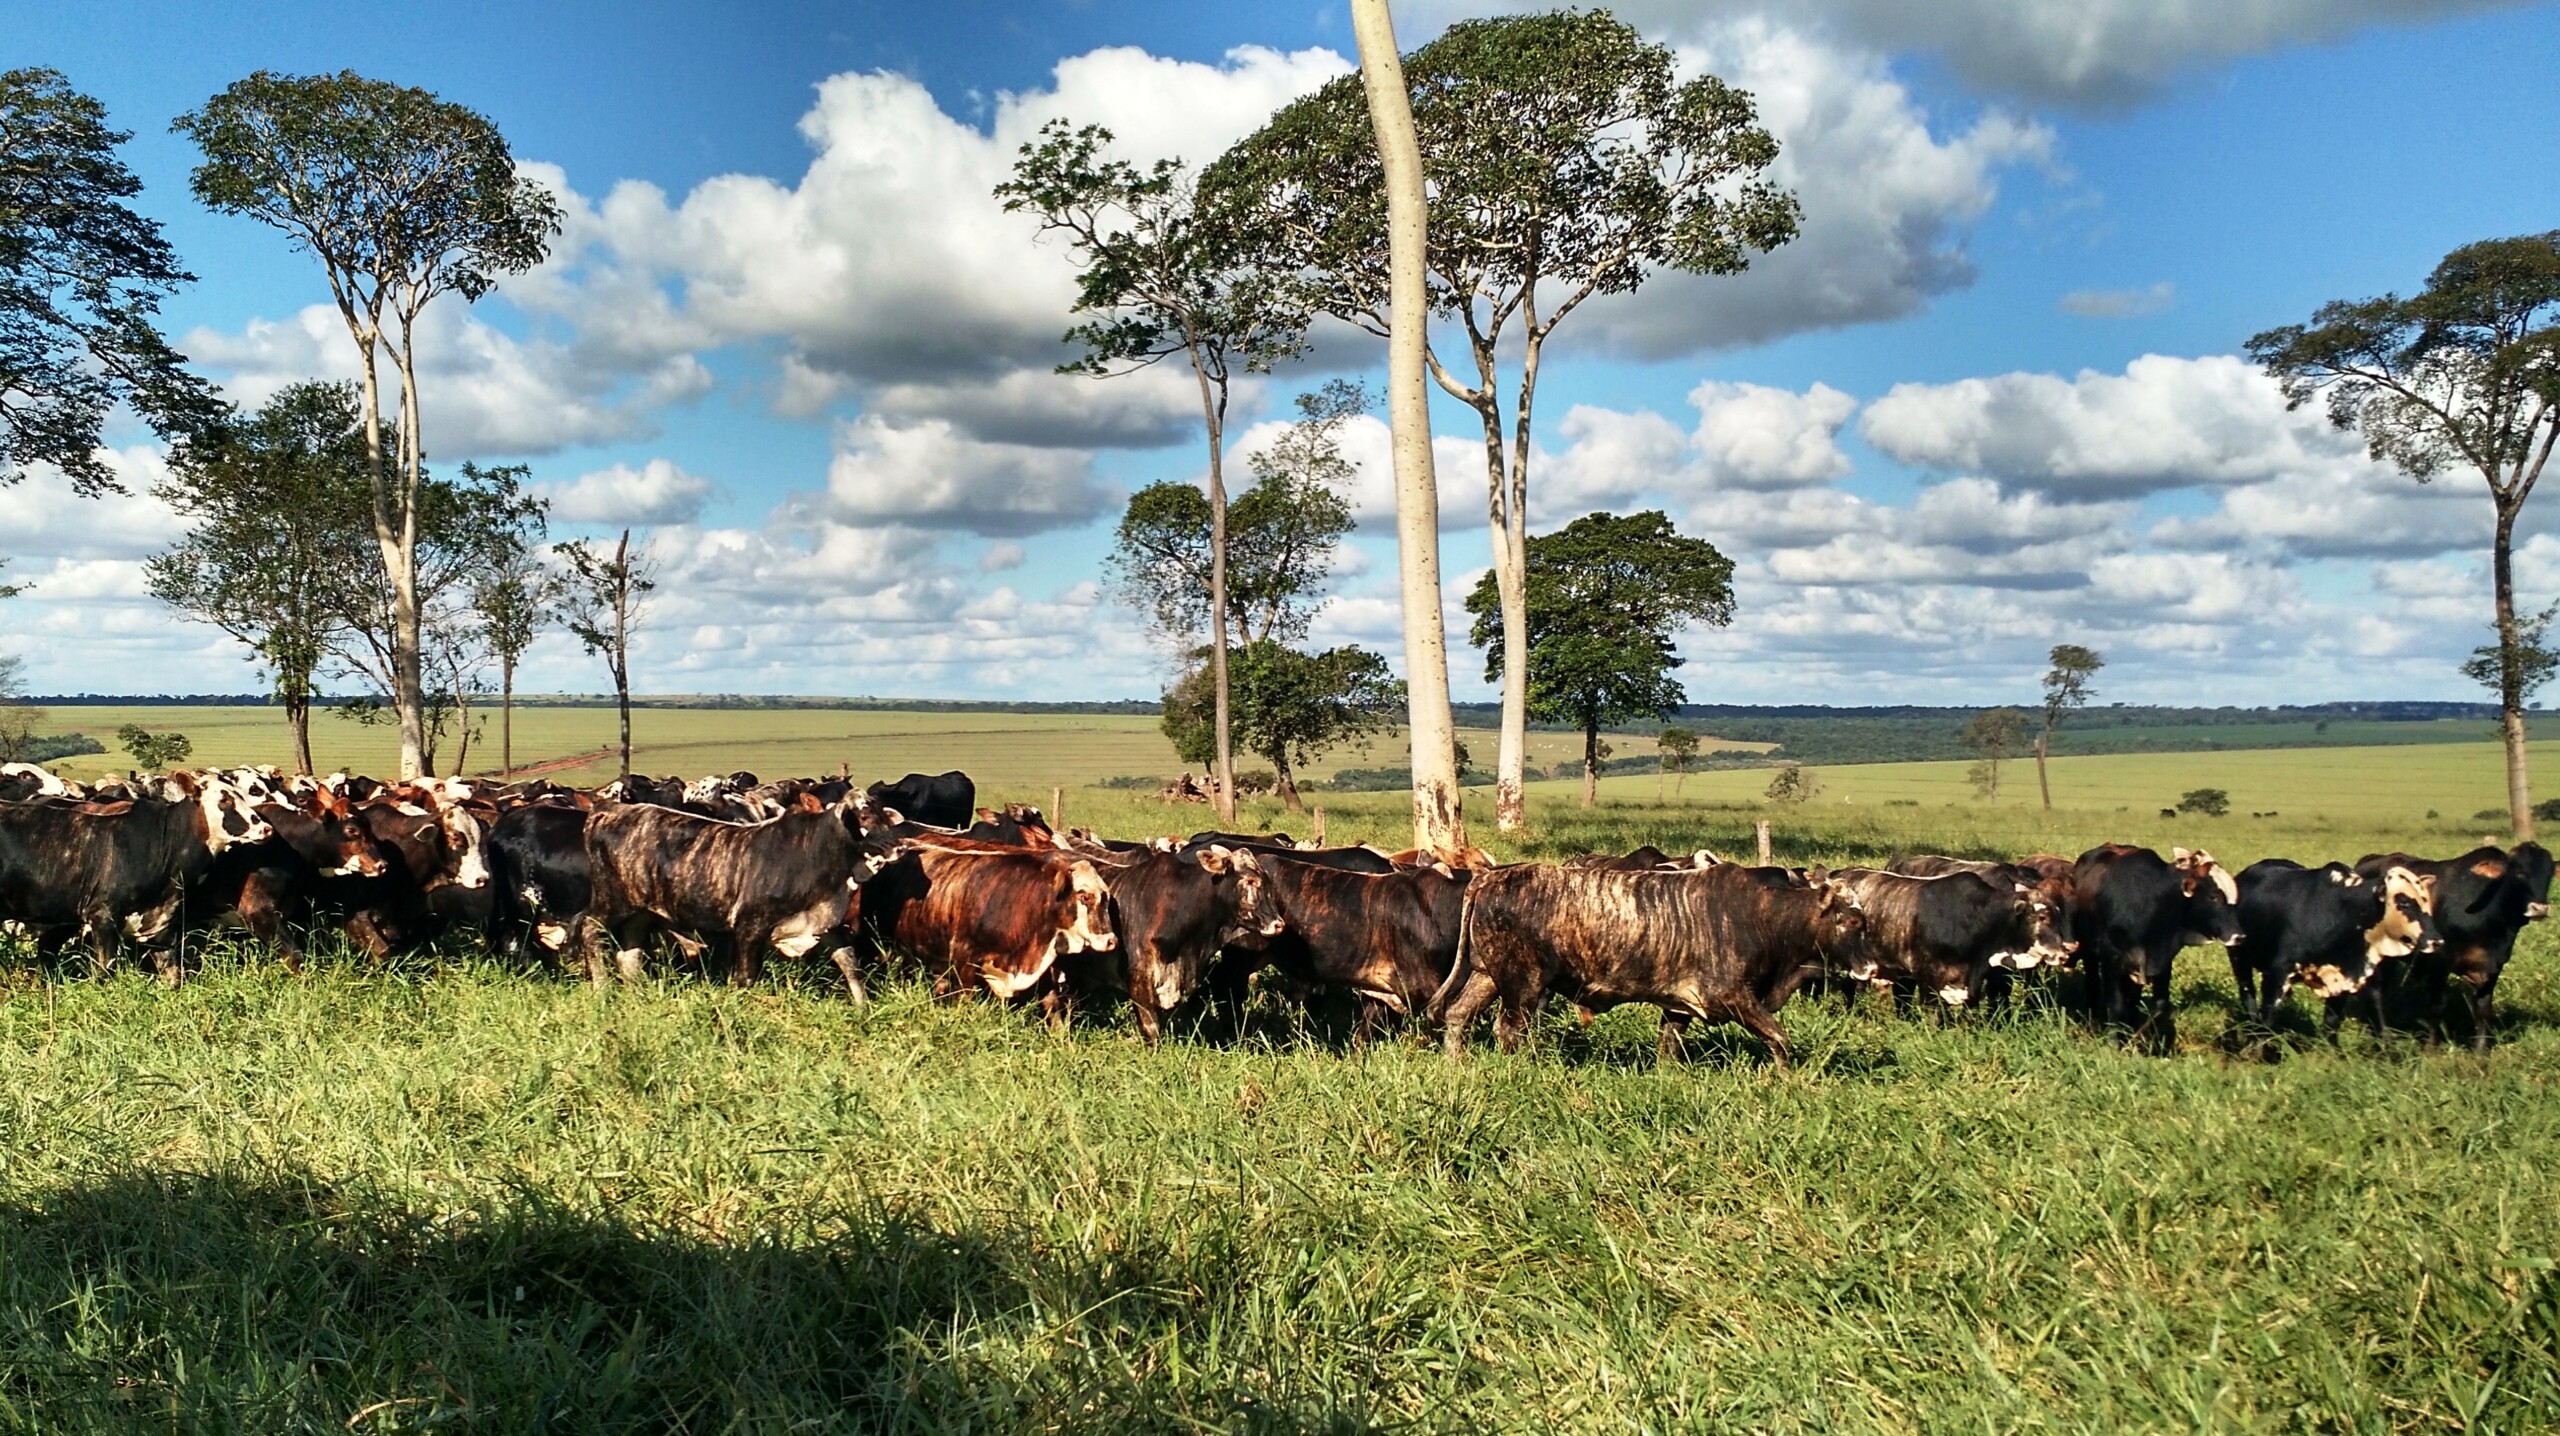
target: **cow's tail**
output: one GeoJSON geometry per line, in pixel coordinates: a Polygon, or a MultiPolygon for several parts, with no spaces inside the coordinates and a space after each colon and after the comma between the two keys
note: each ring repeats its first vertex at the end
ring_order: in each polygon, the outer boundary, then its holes
{"type": "Polygon", "coordinates": [[[1473,971],[1473,960],[1471,934],[1476,903],[1472,886],[1462,899],[1458,938],[1450,972],[1431,997],[1428,1007],[1428,1017],[1434,1028],[1445,1025],[1447,1010],[1456,997],[1466,986],[1473,971]]]}

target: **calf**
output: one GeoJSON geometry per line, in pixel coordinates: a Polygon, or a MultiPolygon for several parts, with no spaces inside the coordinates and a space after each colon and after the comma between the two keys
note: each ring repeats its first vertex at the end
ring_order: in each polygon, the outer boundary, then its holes
{"type": "Polygon", "coordinates": [[[634,803],[597,811],[584,825],[592,892],[584,926],[586,963],[592,982],[605,983],[601,941],[610,936],[623,980],[638,980],[645,938],[658,928],[728,949],[734,985],[756,981],[767,949],[800,959],[824,944],[834,958],[854,1001],[866,998],[842,932],[856,911],[857,885],[875,875],[884,854],[863,837],[855,803],[827,809],[811,801],[766,823],[734,824],[634,803]]]}
{"type": "Polygon", "coordinates": [[[0,921],[15,922],[45,937],[85,932],[101,972],[111,971],[128,936],[149,946],[158,973],[173,986],[181,977],[183,953],[158,946],[164,937],[183,943],[182,909],[191,887],[205,876],[215,859],[233,846],[265,842],[273,830],[217,778],[181,773],[154,784],[160,794],[108,803],[79,803],[55,800],[0,804],[0,921]]]}
{"type": "Polygon", "coordinates": [[[866,884],[861,909],[863,928],[881,945],[895,947],[926,963],[946,996],[982,988],[998,998],[1011,999],[1042,983],[1060,957],[1088,951],[1109,952],[1118,944],[1109,922],[1107,885],[1093,861],[1041,850],[943,842],[911,846],[866,884]]]}
{"type": "MultiPolygon", "coordinates": [[[[2475,1051],[2486,1052],[2490,1046],[2494,992],[2523,926],[2547,917],[2555,862],[2550,851],[2528,841],[2506,852],[2487,845],[2452,859],[2428,861],[2400,853],[2369,855],[2359,860],[2357,870],[2370,876],[2382,869],[2400,866],[2419,879],[2434,878],[2434,917],[2443,941],[2439,951],[2414,955],[2405,972],[2404,985],[2418,1004],[2425,1042],[2439,1044],[2450,978],[2459,977],[2469,989],[2475,1051]]],[[[2376,1030],[2385,1031],[2382,985],[2368,985],[2376,1030]]],[[[2333,1003],[2324,1020],[2332,1032],[2346,1015],[2343,1003],[2333,1003]]]]}
{"type": "Polygon", "coordinates": [[[1450,973],[1462,928],[1464,897],[1473,874],[1439,868],[1416,868],[1381,874],[1346,872],[1318,863],[1271,857],[1264,864],[1266,902],[1279,922],[1278,932],[1231,955],[1218,978],[1235,989],[1259,969],[1270,966],[1295,985],[1346,990],[1360,998],[1361,1012],[1355,1040],[1366,1041],[1391,1016],[1404,1016],[1425,1006],[1450,973]]]}
{"type": "Polygon", "coordinates": [[[1633,1001],[1664,1008],[1660,1053],[1670,1055],[1691,1019],[1739,1022],[1766,1042],[1773,1064],[1784,1069],[1792,1054],[1774,1014],[1804,979],[1823,966],[1862,957],[1864,920],[1854,894],[1816,869],[1807,888],[1774,887],[1729,864],[1698,871],[1595,871],[1522,864],[1475,876],[1467,892],[1462,937],[1450,975],[1431,1000],[1451,1056],[1463,1052],[1468,1025],[1497,996],[1496,1036],[1504,1050],[1516,1050],[1546,995],[1557,992],[1594,1011],[1633,1001]]]}
{"type": "Polygon", "coordinates": [[[2149,849],[2110,844],[2084,852],[2073,868],[2074,922],[2088,983],[2094,1021],[2101,1026],[2128,1026],[2156,1052],[2169,1052],[2175,1039],[2171,976],[2176,955],[2187,946],[2212,943],[2228,946],[2240,941],[2237,883],[2208,853],[2178,848],[2167,862],[2149,849]],[[2136,1024],[2136,1015],[2146,1005],[2149,1012],[2136,1024]]]}
{"type": "Polygon", "coordinates": [[[1211,845],[1178,853],[1150,852],[1116,864],[1108,879],[1108,921],[1117,941],[1118,967],[1135,1010],[1142,1038],[1151,1046],[1158,1040],[1162,1019],[1200,987],[1223,945],[1253,936],[1269,937],[1280,932],[1282,924],[1271,903],[1263,864],[1250,852],[1211,845]]]}
{"type": "Polygon", "coordinates": [[[2369,877],[2336,862],[2312,869],[2284,859],[2266,859],[2245,868],[2238,877],[2240,941],[2230,947],[2230,960],[2243,1018],[2271,1022],[2299,976],[2318,996],[2334,1000],[2362,990],[2376,974],[2381,961],[2439,949],[2441,942],[2430,914],[2433,881],[2396,866],[2369,877]]]}
{"type": "Polygon", "coordinates": [[[1962,1005],[1984,988],[1986,976],[1996,967],[2021,972],[2069,954],[2057,932],[2053,908],[2038,886],[2016,881],[1998,881],[1977,872],[1953,872],[1927,877],[1848,868],[1836,875],[1857,897],[1878,976],[1898,987],[1915,986],[1951,1006],[1962,1005]]]}

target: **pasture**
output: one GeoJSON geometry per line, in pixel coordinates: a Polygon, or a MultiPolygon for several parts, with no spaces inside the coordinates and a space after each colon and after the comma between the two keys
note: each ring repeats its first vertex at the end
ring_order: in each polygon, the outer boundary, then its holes
{"type": "MultiPolygon", "coordinates": [[[[1953,1018],[1803,996],[1781,1013],[1803,1065],[1776,1076],[1734,1028],[1693,1036],[1687,1061],[1656,1069],[1650,1010],[1620,1010],[1586,1029],[1553,1012],[1530,1053],[1446,1062],[1418,1035],[1347,1051],[1340,1022],[1259,998],[1238,1037],[1187,1030],[1151,1051],[1120,1015],[1088,1014],[1063,1033],[988,1002],[936,1003],[917,978],[884,980],[863,1010],[814,970],[741,993],[675,972],[628,991],[496,964],[467,944],[381,966],[322,946],[303,978],[236,944],[175,993],[132,971],[105,981],[0,964],[0,1424],[30,1431],[1500,1430],[2534,1430],[2560,1423],[2560,956],[2547,925],[2530,930],[2500,992],[2499,1046],[2487,1059],[2351,1034],[2333,1051],[2301,998],[2281,1039],[2239,1041],[2221,955],[2192,949],[2179,965],[2180,1052],[2152,1060],[2090,1037],[2044,1003],[1953,1018]]],[[[1816,801],[1776,813],[1754,800],[1766,773],[1696,774],[1662,804],[1652,776],[1612,778],[1589,814],[1566,782],[1536,784],[1526,857],[1654,843],[1744,851],[1765,816],[1787,861],[2083,847],[2102,838],[2208,846],[2229,861],[2468,847],[2497,791],[2495,748],[2133,755],[2056,763],[2057,814],[2037,811],[2027,763],[1998,807],[1973,800],[1958,763],[1827,769],[1816,801]],[[2209,784],[2273,818],[2158,818],[2179,791],[2209,784]]],[[[1190,831],[1208,812],[1074,781],[1169,769],[1150,720],[822,712],[717,742],[718,725],[662,713],[639,766],[657,771],[834,769],[787,745],[877,741],[876,771],[970,767],[993,797],[1042,801],[1065,779],[1069,819],[1117,833],[1190,831]]],[[[1398,837],[1402,794],[1326,795],[1332,838],[1398,837]]],[[[554,750],[576,752],[594,710],[566,714],[554,750]]],[[[1305,829],[1261,802],[1246,822],[1305,829]]]]}

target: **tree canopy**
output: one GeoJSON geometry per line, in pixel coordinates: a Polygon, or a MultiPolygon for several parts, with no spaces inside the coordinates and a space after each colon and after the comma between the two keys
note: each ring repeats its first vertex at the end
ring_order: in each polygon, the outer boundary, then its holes
{"type": "MultiPolygon", "coordinates": [[[[1681,661],[1675,644],[1679,630],[1690,624],[1724,625],[1734,614],[1733,563],[1707,541],[1679,534],[1665,514],[1650,510],[1632,515],[1591,512],[1555,532],[1528,540],[1529,712],[1539,720],[1572,723],[1586,736],[1586,798],[1595,779],[1599,728],[1637,718],[1669,716],[1686,698],[1673,673],[1681,661]]],[[[1504,639],[1494,578],[1489,572],[1465,600],[1474,621],[1470,640],[1485,650],[1488,681],[1499,675],[1504,639]]]]}
{"type": "MultiPolygon", "coordinates": [[[[1295,773],[1329,750],[1390,731],[1401,715],[1406,699],[1404,684],[1393,677],[1382,656],[1354,645],[1308,653],[1265,638],[1238,647],[1231,659],[1233,733],[1238,747],[1272,764],[1281,798],[1293,809],[1301,805],[1295,773]]],[[[1196,668],[1167,692],[1162,723],[1179,756],[1186,763],[1207,761],[1212,747],[1210,701],[1205,668],[1196,668]]]]}
{"type": "Polygon", "coordinates": [[[0,71],[0,485],[17,481],[32,463],[57,466],[81,494],[120,489],[113,471],[98,457],[103,426],[118,403],[130,403],[163,437],[176,437],[218,417],[221,407],[210,386],[187,371],[155,326],[161,300],[191,280],[155,223],[124,204],[141,186],[116,152],[130,133],[108,128],[104,107],[49,68],[0,71]]]}

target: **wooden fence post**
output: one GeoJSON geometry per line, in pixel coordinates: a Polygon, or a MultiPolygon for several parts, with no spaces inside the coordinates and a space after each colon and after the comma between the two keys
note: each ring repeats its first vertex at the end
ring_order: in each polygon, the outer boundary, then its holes
{"type": "Polygon", "coordinates": [[[1769,866],[1773,864],[1771,824],[1767,819],[1757,821],[1756,827],[1758,862],[1760,866],[1769,866]]]}
{"type": "Polygon", "coordinates": [[[1053,799],[1050,812],[1047,816],[1053,829],[1062,829],[1065,825],[1065,812],[1062,786],[1055,786],[1053,790],[1053,799]]]}
{"type": "Polygon", "coordinates": [[[1324,808],[1319,805],[1312,808],[1312,840],[1318,848],[1325,846],[1326,838],[1326,821],[1324,808]]]}

